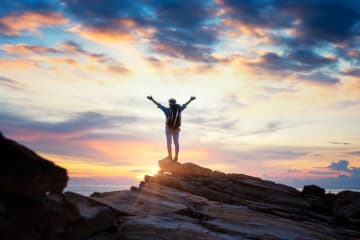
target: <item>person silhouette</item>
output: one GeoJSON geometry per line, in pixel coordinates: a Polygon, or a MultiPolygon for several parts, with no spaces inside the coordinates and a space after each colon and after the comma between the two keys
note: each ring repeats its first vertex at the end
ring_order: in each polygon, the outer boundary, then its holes
{"type": "Polygon", "coordinates": [[[187,102],[182,105],[180,105],[176,103],[176,99],[172,98],[169,99],[169,107],[166,107],[161,104],[155,100],[152,96],[148,96],[146,97],[150,100],[161,109],[164,113],[166,118],[165,131],[167,146],[168,155],[169,156],[165,157],[176,162],[178,161],[179,147],[179,135],[181,123],[181,112],[186,108],[189,103],[196,99],[196,97],[192,96],[187,102]],[[172,158],[172,140],[173,140],[175,147],[175,156],[173,160],[172,158]]]}

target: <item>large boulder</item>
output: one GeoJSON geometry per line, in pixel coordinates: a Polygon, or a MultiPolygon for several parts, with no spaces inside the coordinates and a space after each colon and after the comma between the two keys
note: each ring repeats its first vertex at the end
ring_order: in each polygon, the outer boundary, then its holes
{"type": "Polygon", "coordinates": [[[68,180],[67,171],[63,168],[56,165],[52,162],[43,158],[24,146],[6,138],[0,133],[0,150],[2,158],[1,160],[0,175],[0,193],[14,195],[30,198],[41,198],[47,193],[54,193],[61,194],[66,186],[68,180]]]}
{"type": "Polygon", "coordinates": [[[311,195],[315,196],[322,197],[325,195],[325,189],[322,188],[316,185],[307,185],[303,187],[302,193],[306,195],[311,195]]]}
{"type": "Polygon", "coordinates": [[[335,196],[335,200],[333,206],[333,214],[336,219],[338,224],[351,226],[351,227],[356,229],[360,229],[360,192],[346,191],[342,191],[335,196]]]}
{"type": "Polygon", "coordinates": [[[331,194],[325,194],[325,189],[322,188],[316,185],[307,185],[303,187],[302,193],[304,197],[310,204],[310,209],[315,212],[329,215],[332,212],[331,207],[333,199],[331,194]]]}

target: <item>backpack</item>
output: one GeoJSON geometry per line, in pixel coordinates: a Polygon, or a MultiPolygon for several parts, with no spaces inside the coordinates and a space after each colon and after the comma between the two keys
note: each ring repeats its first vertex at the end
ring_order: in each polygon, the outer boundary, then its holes
{"type": "Polygon", "coordinates": [[[167,126],[171,129],[179,129],[179,128],[181,125],[181,107],[179,104],[175,104],[171,106],[170,105],[170,110],[169,115],[167,119],[167,126]]]}

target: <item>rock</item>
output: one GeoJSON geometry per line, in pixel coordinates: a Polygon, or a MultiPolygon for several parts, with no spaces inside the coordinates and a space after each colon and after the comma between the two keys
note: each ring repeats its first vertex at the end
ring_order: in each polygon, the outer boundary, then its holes
{"type": "Polygon", "coordinates": [[[325,195],[325,189],[315,185],[307,185],[303,187],[302,193],[305,198],[310,204],[309,208],[313,211],[317,213],[320,213],[328,215],[331,214],[331,208],[332,200],[329,195],[325,195]]]}
{"type": "Polygon", "coordinates": [[[121,214],[110,207],[87,197],[71,192],[66,192],[64,196],[66,200],[72,204],[77,210],[80,214],[82,218],[81,220],[72,226],[66,239],[86,239],[97,234],[97,238],[104,234],[109,236],[107,237],[111,237],[118,232],[118,219],[121,214]]]}
{"type": "Polygon", "coordinates": [[[308,195],[312,195],[320,197],[323,197],[325,194],[325,189],[322,188],[318,186],[314,185],[307,185],[303,187],[302,193],[308,195]]]}
{"type": "Polygon", "coordinates": [[[67,183],[68,179],[66,169],[57,166],[52,162],[41,157],[29,149],[11,140],[7,139],[2,135],[0,135],[0,149],[2,157],[0,172],[0,192],[8,195],[10,194],[30,198],[32,199],[44,197],[47,192],[61,194],[67,183]]]}
{"type": "Polygon", "coordinates": [[[0,169],[0,239],[5,240],[40,240],[44,239],[61,240],[75,240],[86,239],[97,236],[99,240],[103,236],[108,236],[117,231],[116,221],[118,218],[119,213],[109,207],[96,202],[93,200],[76,194],[68,193],[65,195],[61,194],[66,185],[68,178],[66,170],[43,158],[24,146],[6,138],[0,134],[0,148],[2,156],[2,165],[0,169]]]}
{"type": "Polygon", "coordinates": [[[214,172],[209,169],[198,166],[194,164],[186,163],[183,164],[172,162],[170,164],[168,160],[160,160],[159,164],[164,172],[171,172],[173,175],[159,174],[153,177],[148,176],[144,178],[146,182],[153,182],[201,196],[203,196],[211,200],[219,201],[227,203],[243,203],[247,201],[259,201],[302,208],[306,208],[310,205],[303,197],[299,191],[291,187],[269,181],[265,181],[261,179],[241,174],[227,174],[214,172]]]}
{"type": "Polygon", "coordinates": [[[211,169],[201,167],[195,164],[191,163],[187,163],[181,164],[177,162],[165,158],[165,159],[159,161],[159,166],[163,172],[169,172],[174,174],[178,176],[194,175],[199,176],[209,176],[213,173],[211,169]]]}
{"type": "MultiPolygon", "coordinates": [[[[140,190],[132,191],[119,191],[112,193],[107,193],[101,196],[97,195],[92,198],[122,212],[126,212],[129,216],[122,218],[122,223],[119,227],[120,235],[127,239],[241,239],[279,239],[288,240],[305,239],[334,240],[339,239],[335,228],[321,221],[310,218],[305,218],[300,221],[291,217],[291,209],[287,209],[288,216],[280,216],[273,212],[273,213],[262,211],[246,205],[236,204],[225,204],[221,202],[214,201],[172,188],[163,186],[152,182],[146,182],[140,190]]],[[[272,205],[267,205],[270,209],[272,205]]],[[[276,206],[272,206],[274,210],[276,206]]]]}
{"type": "Polygon", "coordinates": [[[344,191],[342,191],[335,196],[335,200],[333,206],[333,214],[336,219],[337,223],[344,226],[349,226],[355,229],[359,230],[360,228],[360,192],[344,191]]]}

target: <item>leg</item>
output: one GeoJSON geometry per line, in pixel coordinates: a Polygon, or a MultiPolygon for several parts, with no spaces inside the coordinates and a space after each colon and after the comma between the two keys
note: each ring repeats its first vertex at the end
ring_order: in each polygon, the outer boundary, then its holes
{"type": "Polygon", "coordinates": [[[165,131],[167,144],[168,158],[171,159],[172,159],[172,155],[171,146],[172,143],[171,134],[170,130],[166,127],[165,131]]]}
{"type": "Polygon", "coordinates": [[[173,135],[173,139],[175,147],[175,154],[174,161],[177,161],[178,160],[179,146],[179,130],[174,130],[173,135]]]}

